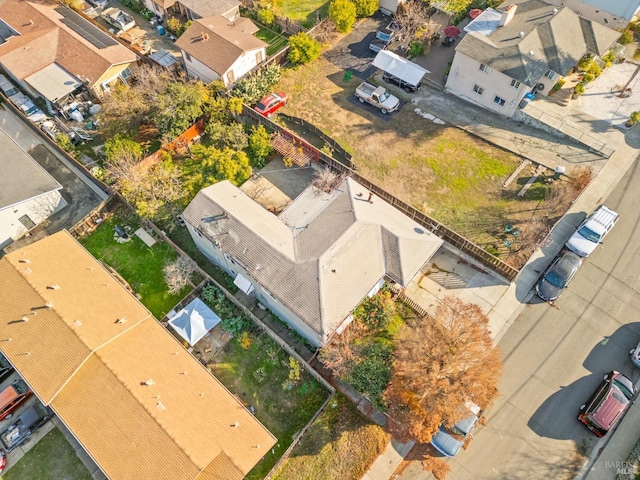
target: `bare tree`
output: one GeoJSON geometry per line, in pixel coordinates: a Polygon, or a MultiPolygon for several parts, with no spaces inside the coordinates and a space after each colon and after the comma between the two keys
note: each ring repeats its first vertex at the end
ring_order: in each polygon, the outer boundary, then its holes
{"type": "Polygon", "coordinates": [[[166,283],[168,287],[168,293],[172,294],[177,293],[190,282],[190,278],[192,274],[196,269],[196,265],[194,261],[187,257],[179,256],[176,260],[165,265],[163,269],[164,277],[166,283]]]}
{"type": "Polygon", "coordinates": [[[488,319],[477,305],[466,303],[454,297],[446,297],[437,309],[434,319],[424,318],[406,327],[398,340],[393,369],[392,380],[385,394],[390,416],[394,420],[389,424],[395,436],[402,440],[412,439],[426,444],[442,423],[452,425],[468,414],[464,404],[470,400],[485,409],[497,395],[497,386],[501,373],[501,363],[499,351],[494,347],[487,325],[488,319]]]}
{"type": "Polygon", "coordinates": [[[427,6],[423,1],[411,1],[399,4],[397,13],[394,16],[394,23],[398,29],[394,36],[393,41],[406,47],[413,41],[418,33],[423,30],[428,22],[429,18],[427,6]]]}
{"type": "Polygon", "coordinates": [[[313,186],[327,193],[329,193],[338,185],[342,182],[344,176],[332,171],[328,166],[323,169],[314,171],[314,178],[312,182],[313,186]]]}

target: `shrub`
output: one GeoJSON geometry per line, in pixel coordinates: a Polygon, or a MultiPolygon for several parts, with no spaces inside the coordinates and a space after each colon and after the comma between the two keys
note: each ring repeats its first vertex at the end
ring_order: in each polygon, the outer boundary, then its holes
{"type": "Polygon", "coordinates": [[[381,339],[376,339],[372,344],[363,349],[362,353],[358,362],[346,376],[345,381],[364,394],[378,409],[385,410],[386,406],[381,396],[391,379],[391,368],[393,357],[393,349],[390,343],[381,339]]]}
{"type": "Polygon", "coordinates": [[[634,60],[640,60],[640,48],[637,48],[633,56],[634,60]]]}
{"type": "Polygon", "coordinates": [[[356,15],[361,18],[370,17],[375,14],[379,7],[379,0],[353,0],[356,8],[356,15]]]}
{"type": "Polygon", "coordinates": [[[585,90],[585,87],[583,83],[578,83],[574,88],[574,94],[579,95],[583,94],[585,90]]]}
{"type": "Polygon", "coordinates": [[[275,14],[271,9],[267,8],[260,8],[257,13],[257,18],[258,22],[268,26],[272,25],[275,19],[275,14]]]}
{"type": "Polygon", "coordinates": [[[242,99],[248,104],[256,104],[261,98],[267,94],[273,85],[277,84],[280,79],[281,73],[281,68],[277,65],[269,64],[257,72],[253,75],[246,77],[238,82],[231,93],[234,96],[242,99]]]}
{"type": "Polygon", "coordinates": [[[407,51],[407,56],[410,58],[415,58],[424,54],[424,46],[421,42],[413,41],[415,42],[411,42],[407,51]]]}
{"type": "Polygon", "coordinates": [[[239,336],[238,341],[240,345],[244,350],[248,350],[250,347],[252,343],[252,339],[249,333],[250,332],[245,331],[239,336]]]}
{"type": "Polygon", "coordinates": [[[356,19],[356,5],[350,0],[331,0],[329,7],[329,17],[335,24],[338,31],[342,33],[348,33],[354,26],[356,19]]]}
{"type": "Polygon", "coordinates": [[[290,49],[287,57],[289,61],[295,64],[305,64],[317,59],[320,55],[321,49],[320,43],[305,32],[301,32],[290,37],[289,40],[290,49]]]}
{"type": "Polygon", "coordinates": [[[618,41],[620,44],[625,45],[629,44],[633,42],[634,38],[633,32],[629,29],[625,29],[621,34],[621,35],[618,41]]]}
{"type": "Polygon", "coordinates": [[[73,153],[75,149],[70,137],[65,133],[57,133],[55,137],[55,141],[62,149],[68,153],[73,153]]]}
{"type": "Polygon", "coordinates": [[[576,67],[579,71],[583,72],[587,71],[593,59],[593,57],[591,54],[587,54],[581,58],[576,67]]]}
{"type": "Polygon", "coordinates": [[[628,121],[627,122],[628,125],[633,125],[639,122],[640,122],[640,113],[639,111],[636,111],[632,112],[628,121]]]}
{"type": "Polygon", "coordinates": [[[267,158],[273,149],[271,142],[271,137],[262,124],[257,126],[252,126],[248,141],[249,145],[249,150],[250,156],[254,165],[260,167],[264,166],[266,158],[267,158]]]}
{"type": "Polygon", "coordinates": [[[588,71],[588,73],[593,75],[595,77],[593,78],[598,78],[601,74],[602,73],[602,69],[599,64],[595,61],[592,61],[589,66],[588,71]]]}
{"type": "Polygon", "coordinates": [[[552,87],[551,91],[556,92],[562,88],[566,82],[567,81],[563,78],[562,78],[552,87]]]}
{"type": "Polygon", "coordinates": [[[594,80],[595,79],[595,75],[592,73],[589,72],[585,73],[583,77],[583,81],[585,84],[590,82],[594,80]]]}
{"type": "Polygon", "coordinates": [[[607,63],[611,63],[615,62],[615,55],[612,51],[608,51],[601,59],[607,63]]]}

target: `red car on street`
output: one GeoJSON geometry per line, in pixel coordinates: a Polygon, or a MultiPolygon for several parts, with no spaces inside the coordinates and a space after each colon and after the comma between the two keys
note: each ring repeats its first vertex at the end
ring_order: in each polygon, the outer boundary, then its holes
{"type": "Polygon", "coordinates": [[[287,94],[283,92],[277,92],[267,95],[261,99],[259,103],[256,105],[255,110],[259,113],[267,117],[269,117],[275,112],[286,104],[288,100],[287,94]]]}

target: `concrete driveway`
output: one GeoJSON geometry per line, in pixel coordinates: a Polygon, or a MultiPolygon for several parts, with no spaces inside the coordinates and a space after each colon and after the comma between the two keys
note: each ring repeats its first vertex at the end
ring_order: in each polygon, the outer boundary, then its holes
{"type": "Polygon", "coordinates": [[[615,64],[604,70],[600,77],[587,85],[585,93],[576,99],[571,100],[572,106],[596,118],[604,120],[614,127],[624,127],[624,123],[628,120],[632,112],[640,110],[640,65],[628,62],[615,64]],[[628,96],[618,94],[619,87],[626,87],[631,89],[628,96]]]}

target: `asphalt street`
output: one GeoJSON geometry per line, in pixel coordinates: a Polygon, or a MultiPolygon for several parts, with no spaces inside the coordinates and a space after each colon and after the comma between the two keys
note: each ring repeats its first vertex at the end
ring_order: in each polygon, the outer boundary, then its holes
{"type": "MultiPolygon", "coordinates": [[[[591,455],[596,455],[608,439],[600,440],[585,429],[577,420],[579,409],[599,383],[606,372],[614,369],[622,372],[638,383],[640,379],[640,370],[630,362],[627,352],[640,341],[640,236],[639,228],[640,212],[637,206],[640,190],[640,167],[636,162],[611,194],[603,203],[620,213],[620,220],[601,246],[585,261],[573,281],[553,307],[534,297],[500,342],[504,361],[504,375],[500,384],[501,395],[486,412],[486,424],[477,429],[469,448],[448,461],[451,469],[447,479],[492,479],[573,478],[591,455]]],[[[415,462],[398,478],[405,480],[433,478],[415,462]]]]}

